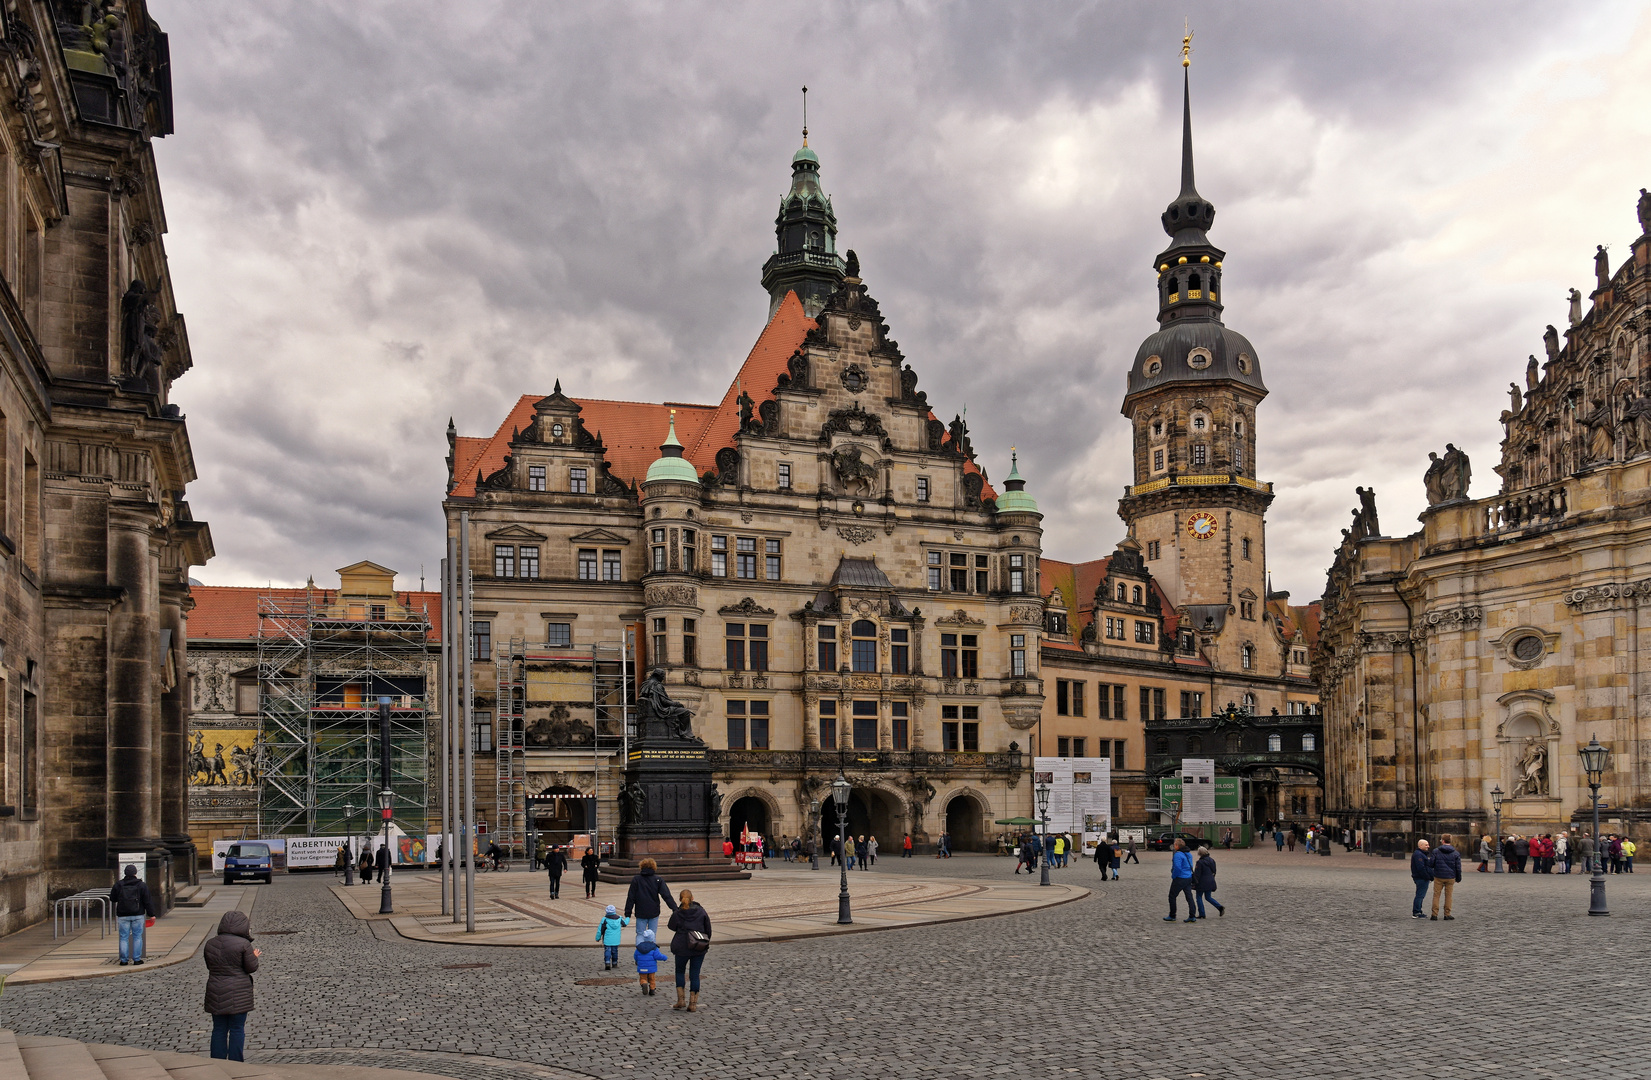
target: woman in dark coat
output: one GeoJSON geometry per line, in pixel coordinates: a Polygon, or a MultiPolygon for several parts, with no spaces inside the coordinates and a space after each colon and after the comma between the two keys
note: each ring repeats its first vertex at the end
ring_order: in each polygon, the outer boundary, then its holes
{"type": "Polygon", "coordinates": [[[214,1018],[210,1052],[213,1058],[243,1061],[244,1034],[246,1015],[254,1008],[254,985],[252,973],[258,969],[261,951],[253,946],[249,917],[241,911],[230,911],[221,918],[217,935],[206,943],[202,954],[209,973],[206,986],[204,1007],[214,1018]]]}
{"type": "Polygon", "coordinates": [[[668,921],[668,929],[674,932],[671,949],[674,958],[678,999],[673,1009],[678,1010],[697,1011],[701,967],[708,948],[712,930],[710,920],[704,908],[696,903],[690,890],[684,888],[679,894],[679,905],[668,921]],[[690,993],[684,1005],[684,992],[685,974],[689,985],[690,993]],[[704,938],[695,938],[696,932],[704,938]]]}
{"type": "Polygon", "coordinates": [[[585,896],[589,898],[594,896],[599,871],[601,862],[599,854],[593,849],[587,849],[586,853],[581,860],[585,890],[585,896]]]}
{"type": "Polygon", "coordinates": [[[1207,846],[1200,846],[1194,867],[1192,883],[1198,906],[1198,918],[1205,918],[1205,901],[1217,908],[1218,914],[1224,916],[1224,906],[1214,899],[1213,894],[1216,889],[1216,864],[1207,846]]]}
{"type": "Polygon", "coordinates": [[[369,845],[363,844],[358,864],[358,868],[363,885],[372,881],[373,862],[373,855],[369,845]]]}

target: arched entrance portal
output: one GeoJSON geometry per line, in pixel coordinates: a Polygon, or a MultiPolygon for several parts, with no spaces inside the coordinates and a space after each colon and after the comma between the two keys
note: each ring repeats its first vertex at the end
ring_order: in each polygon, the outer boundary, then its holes
{"type": "Polygon", "coordinates": [[[552,787],[529,799],[529,827],[532,834],[529,839],[535,853],[540,845],[547,847],[571,845],[576,836],[588,832],[594,811],[594,801],[572,787],[552,787]]]}
{"type": "MultiPolygon", "coordinates": [[[[878,838],[880,853],[897,853],[902,835],[900,810],[895,800],[886,794],[875,790],[862,788],[851,792],[847,810],[847,832],[851,837],[874,836],[878,838]]],[[[820,821],[821,854],[828,855],[832,851],[838,835],[838,821],[835,801],[828,796],[821,800],[820,821]]]]}
{"type": "Polygon", "coordinates": [[[748,827],[753,835],[768,836],[770,823],[769,808],[763,800],[754,796],[745,796],[735,801],[732,806],[730,816],[730,836],[737,844],[744,828],[748,827]]]}
{"type": "Polygon", "coordinates": [[[986,849],[983,806],[973,796],[964,793],[954,796],[946,806],[946,830],[950,837],[951,850],[956,851],[981,851],[986,849]]]}

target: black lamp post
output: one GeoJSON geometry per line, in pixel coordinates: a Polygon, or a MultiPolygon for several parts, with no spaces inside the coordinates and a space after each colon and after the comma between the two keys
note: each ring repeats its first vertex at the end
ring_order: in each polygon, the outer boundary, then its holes
{"type": "Polygon", "coordinates": [[[1502,853],[1502,835],[1500,825],[1500,810],[1505,796],[1499,785],[1492,789],[1491,798],[1495,814],[1494,842],[1493,846],[1494,862],[1494,873],[1500,874],[1505,872],[1502,853]]]}
{"type": "Polygon", "coordinates": [[[1048,805],[1050,794],[1050,785],[1046,783],[1035,784],[1036,803],[1041,821],[1040,852],[1040,886],[1050,886],[1048,865],[1049,859],[1047,843],[1048,817],[1048,805]]]}
{"type": "Polygon", "coordinates": [[[1605,882],[1599,832],[1599,803],[1598,796],[1603,774],[1610,766],[1610,750],[1600,745],[1595,737],[1591,737],[1590,743],[1578,753],[1587,776],[1593,810],[1593,837],[1594,845],[1593,872],[1590,883],[1590,916],[1608,916],[1609,912],[1606,905],[1605,882]]]}
{"type": "Polygon", "coordinates": [[[392,895],[388,872],[391,860],[389,851],[390,827],[394,794],[392,790],[386,789],[379,792],[379,798],[383,819],[385,861],[380,869],[381,891],[381,901],[380,914],[393,914],[392,895]]]}
{"type": "Polygon", "coordinates": [[[820,829],[820,802],[817,798],[811,800],[810,811],[811,830],[815,834],[810,845],[809,858],[811,870],[818,870],[818,849],[821,842],[820,829]]]}
{"type": "Polygon", "coordinates": [[[851,925],[850,896],[847,883],[846,864],[847,841],[845,837],[846,817],[852,786],[841,771],[832,784],[832,796],[837,811],[838,823],[841,879],[840,883],[838,925],[851,925]]]}
{"type": "Polygon", "coordinates": [[[353,815],[354,807],[352,803],[346,803],[345,807],[347,818],[347,826],[345,838],[346,842],[345,847],[347,856],[344,871],[344,885],[353,887],[354,881],[353,870],[354,856],[350,849],[350,841],[353,836],[353,815]]]}

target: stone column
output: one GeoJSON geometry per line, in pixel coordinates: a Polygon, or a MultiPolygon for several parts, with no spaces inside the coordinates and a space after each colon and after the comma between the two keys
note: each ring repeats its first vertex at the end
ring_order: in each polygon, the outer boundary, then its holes
{"type": "Polygon", "coordinates": [[[147,507],[111,505],[109,510],[107,552],[108,582],[124,590],[123,598],[110,612],[107,663],[108,672],[106,837],[110,866],[119,852],[150,849],[159,845],[160,807],[155,784],[159,749],[155,671],[159,624],[156,562],[151,534],[152,515],[147,507]]]}
{"type": "Polygon", "coordinates": [[[170,580],[161,593],[160,626],[170,631],[173,669],[176,673],[176,685],[161,696],[160,731],[160,826],[163,842],[173,854],[174,875],[181,882],[198,885],[198,855],[188,830],[188,778],[186,774],[188,723],[191,708],[187,642],[187,611],[192,605],[186,585],[170,580]]]}

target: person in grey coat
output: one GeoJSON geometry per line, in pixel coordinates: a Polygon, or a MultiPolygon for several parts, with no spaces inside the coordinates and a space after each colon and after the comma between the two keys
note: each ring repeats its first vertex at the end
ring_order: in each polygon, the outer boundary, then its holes
{"type": "Polygon", "coordinates": [[[249,917],[241,911],[230,911],[221,918],[217,935],[206,943],[202,954],[209,972],[205,995],[205,1010],[213,1015],[213,1032],[211,1038],[211,1057],[243,1062],[244,1035],[246,1016],[254,1007],[254,985],[252,974],[258,969],[261,951],[253,946],[249,917]]]}

